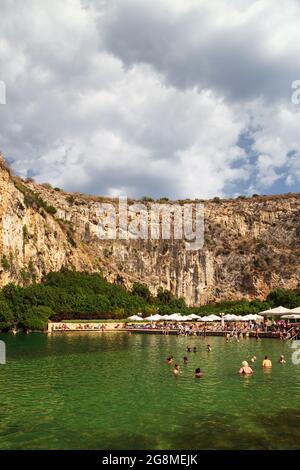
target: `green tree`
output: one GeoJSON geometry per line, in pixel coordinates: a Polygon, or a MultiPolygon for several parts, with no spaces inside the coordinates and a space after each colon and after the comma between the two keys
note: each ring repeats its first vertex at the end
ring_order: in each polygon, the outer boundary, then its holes
{"type": "Polygon", "coordinates": [[[6,300],[0,300],[0,330],[6,330],[12,328],[14,324],[14,316],[12,311],[9,305],[6,300]]]}

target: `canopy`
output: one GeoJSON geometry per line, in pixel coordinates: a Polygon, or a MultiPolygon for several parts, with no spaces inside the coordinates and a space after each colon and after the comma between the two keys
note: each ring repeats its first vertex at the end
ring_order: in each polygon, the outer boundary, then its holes
{"type": "Polygon", "coordinates": [[[300,314],[300,307],[298,307],[293,309],[290,311],[294,314],[300,314]]]}
{"type": "Polygon", "coordinates": [[[140,321],[144,320],[143,318],[137,315],[133,315],[129,317],[128,316],[128,320],[136,321],[140,321]]]}
{"type": "Polygon", "coordinates": [[[205,316],[203,317],[202,317],[200,321],[205,322],[210,322],[215,320],[212,320],[209,316],[205,316]]]}
{"type": "Polygon", "coordinates": [[[289,309],[286,308],[282,306],[280,306],[275,308],[260,312],[261,315],[273,317],[274,316],[281,316],[285,314],[293,314],[293,312],[289,309]]]}

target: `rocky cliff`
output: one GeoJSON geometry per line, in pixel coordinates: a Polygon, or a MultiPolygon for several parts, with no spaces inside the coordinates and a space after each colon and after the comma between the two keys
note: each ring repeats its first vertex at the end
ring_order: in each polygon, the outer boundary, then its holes
{"type": "Polygon", "coordinates": [[[203,248],[196,251],[187,251],[182,240],[102,240],[98,237],[100,220],[103,231],[108,230],[99,214],[99,204],[110,203],[116,206],[118,201],[79,194],[69,194],[46,185],[39,185],[32,181],[25,181],[12,176],[1,156],[0,165],[0,286],[13,282],[24,284],[41,279],[49,271],[59,270],[62,266],[71,267],[77,270],[97,271],[102,270],[103,274],[109,281],[121,283],[129,287],[136,281],[146,283],[154,294],[160,285],[178,296],[184,297],[189,305],[197,305],[218,300],[263,297],[274,287],[296,288],[300,282],[300,194],[277,196],[261,196],[244,199],[204,201],[205,221],[205,242],[203,248]]]}

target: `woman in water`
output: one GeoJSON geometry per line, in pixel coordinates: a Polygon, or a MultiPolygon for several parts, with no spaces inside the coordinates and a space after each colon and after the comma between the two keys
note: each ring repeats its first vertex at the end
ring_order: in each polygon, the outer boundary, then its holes
{"type": "Polygon", "coordinates": [[[173,372],[174,375],[177,376],[181,373],[180,368],[181,367],[177,364],[175,364],[173,372]]]}
{"type": "Polygon", "coordinates": [[[195,378],[201,378],[203,375],[203,373],[202,373],[200,368],[196,368],[195,371],[195,378]]]}
{"type": "Polygon", "coordinates": [[[242,366],[239,371],[239,374],[245,375],[249,375],[253,373],[253,371],[251,367],[249,366],[247,361],[243,361],[242,364],[242,366]]]}

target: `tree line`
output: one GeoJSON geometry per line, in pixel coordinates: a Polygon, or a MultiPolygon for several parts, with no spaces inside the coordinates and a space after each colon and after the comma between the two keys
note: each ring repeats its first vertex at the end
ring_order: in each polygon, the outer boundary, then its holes
{"type": "Polygon", "coordinates": [[[48,320],[57,321],[75,319],[113,319],[120,320],[141,312],[146,316],[157,313],[162,314],[170,314],[176,312],[187,314],[195,313],[203,315],[222,312],[242,315],[261,311],[276,306],[283,305],[289,308],[300,306],[300,288],[295,290],[278,289],[272,290],[264,302],[258,300],[248,301],[244,299],[237,301],[228,301],[197,307],[188,307],[183,298],[177,298],[168,290],[160,288],[154,297],[146,285],[139,283],[135,283],[130,291],[123,286],[107,282],[100,273],[75,272],[71,270],[63,269],[61,271],[48,273],[40,284],[35,283],[29,286],[23,287],[11,283],[0,289],[0,330],[5,331],[15,328],[34,330],[46,330],[48,320]]]}

